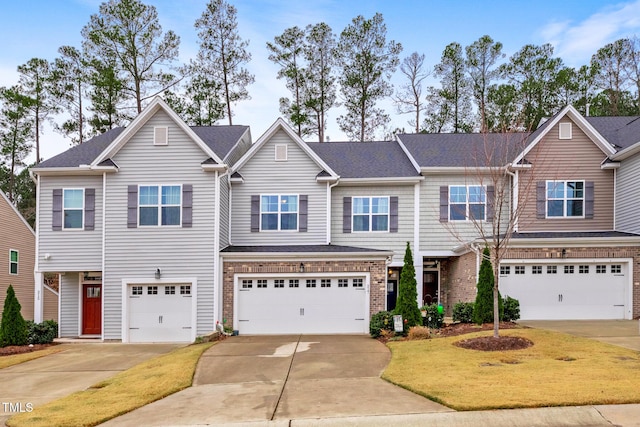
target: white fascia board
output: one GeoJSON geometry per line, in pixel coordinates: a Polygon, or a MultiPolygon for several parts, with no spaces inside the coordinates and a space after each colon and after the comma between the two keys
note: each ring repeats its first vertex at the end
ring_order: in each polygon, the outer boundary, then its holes
{"type": "Polygon", "coordinates": [[[553,118],[542,132],[532,141],[525,148],[521,154],[517,156],[513,163],[515,164],[519,162],[546,136],[552,128],[556,126],[563,117],[567,116],[572,119],[575,124],[600,148],[603,153],[609,156],[614,154],[615,150],[611,144],[602,137],[590,123],[571,105],[568,105],[564,108],[553,118]]]}
{"type": "Polygon", "coordinates": [[[245,139],[245,136],[249,136],[248,137],[249,142],[251,140],[250,127],[247,127],[247,128],[240,138],[238,139],[234,145],[229,151],[226,157],[222,161],[226,163],[228,159],[228,156],[230,156],[238,145],[245,139]]]}
{"type": "Polygon", "coordinates": [[[337,179],[338,175],[311,149],[301,137],[297,135],[293,129],[280,117],[265,132],[238,161],[233,168],[232,173],[240,170],[247,161],[252,158],[265,143],[271,139],[278,130],[283,130],[308,156],[321,168],[327,172],[333,177],[337,179]]]}
{"type": "Polygon", "coordinates": [[[66,175],[101,175],[105,172],[117,172],[118,169],[112,166],[98,167],[95,168],[83,165],[79,167],[62,167],[40,168],[32,168],[31,170],[33,174],[41,176],[66,175]]]}
{"type": "Polygon", "coordinates": [[[424,176],[418,176],[414,177],[408,177],[370,178],[341,178],[339,184],[340,185],[344,184],[345,185],[353,186],[362,185],[389,185],[402,184],[413,185],[420,182],[424,180],[424,176]]]}
{"type": "Polygon", "coordinates": [[[408,149],[404,144],[401,139],[399,135],[396,135],[396,140],[399,145],[412,164],[416,170],[417,174],[421,172],[421,168],[408,149]]]}
{"type": "Polygon", "coordinates": [[[378,251],[376,252],[333,252],[329,253],[309,252],[252,252],[242,253],[236,252],[230,253],[220,252],[221,257],[227,262],[237,261],[256,260],[256,259],[268,261],[298,261],[309,262],[317,260],[321,260],[334,259],[340,261],[347,260],[351,261],[358,260],[366,261],[369,260],[385,260],[395,253],[392,251],[378,251]]]}
{"type": "Polygon", "coordinates": [[[224,163],[215,152],[214,153],[176,113],[163,101],[161,97],[156,96],[151,102],[125,129],[92,163],[91,166],[96,166],[103,161],[114,156],[148,121],[157,111],[162,110],[168,114],[173,121],[210,157],[220,164],[224,163]]]}
{"type": "Polygon", "coordinates": [[[607,162],[601,164],[601,169],[604,170],[617,169],[620,167],[621,163],[619,162],[607,162]]]}
{"type": "Polygon", "coordinates": [[[609,157],[613,160],[623,160],[640,152],[640,140],[632,145],[626,148],[611,156],[609,157]]]}
{"type": "Polygon", "coordinates": [[[216,172],[214,171],[222,172],[226,171],[228,167],[226,164],[202,164],[201,166],[204,171],[211,171],[216,172]]]}
{"type": "Polygon", "coordinates": [[[435,258],[450,257],[462,255],[459,253],[453,251],[455,250],[443,250],[437,251],[421,250],[423,251],[418,251],[416,256],[419,257],[430,257],[435,258]]]}
{"type": "Polygon", "coordinates": [[[620,246],[640,246],[640,236],[631,236],[626,238],[614,237],[605,237],[565,238],[524,238],[510,239],[508,243],[508,248],[527,248],[532,247],[536,248],[559,247],[597,247],[620,246]]]}
{"type": "Polygon", "coordinates": [[[425,175],[448,174],[468,174],[469,172],[480,173],[484,172],[489,173],[496,170],[504,169],[504,166],[498,167],[476,167],[470,166],[468,167],[427,167],[421,168],[421,174],[427,176],[425,175]]]}

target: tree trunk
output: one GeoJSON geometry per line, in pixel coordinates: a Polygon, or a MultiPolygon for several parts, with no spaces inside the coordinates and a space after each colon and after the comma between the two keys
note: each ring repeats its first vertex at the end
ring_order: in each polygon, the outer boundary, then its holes
{"type": "Polygon", "coordinates": [[[500,321],[499,304],[499,273],[498,260],[495,260],[493,268],[494,272],[493,302],[494,323],[493,334],[495,338],[499,338],[499,325],[500,321]]]}

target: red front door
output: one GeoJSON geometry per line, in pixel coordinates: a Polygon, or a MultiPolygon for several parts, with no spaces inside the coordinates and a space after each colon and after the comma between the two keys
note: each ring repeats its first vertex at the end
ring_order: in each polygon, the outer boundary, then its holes
{"type": "Polygon", "coordinates": [[[101,294],[101,284],[83,284],[83,313],[82,334],[91,335],[96,335],[101,334],[102,301],[101,294]]]}

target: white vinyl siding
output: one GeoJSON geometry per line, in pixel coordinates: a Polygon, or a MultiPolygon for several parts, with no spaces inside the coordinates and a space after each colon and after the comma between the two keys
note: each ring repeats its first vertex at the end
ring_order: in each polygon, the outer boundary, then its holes
{"type": "Polygon", "coordinates": [[[107,218],[105,251],[104,294],[104,339],[121,339],[122,323],[122,279],[153,280],[156,269],[161,268],[162,279],[181,278],[197,278],[197,334],[203,334],[214,329],[214,280],[216,276],[214,269],[215,197],[215,172],[203,172],[201,164],[208,156],[162,111],[151,118],[113,158],[119,166],[119,173],[107,175],[107,218]],[[129,184],[162,185],[168,183],[192,184],[193,188],[193,224],[191,228],[175,227],[127,227],[127,192],[129,184]],[[168,126],[170,144],[159,149],[153,145],[154,126],[168,126]]]}
{"type": "Polygon", "coordinates": [[[80,294],[79,287],[80,273],[68,272],[60,275],[59,291],[60,305],[59,337],[77,337],[79,334],[80,308],[80,294]]]}
{"type": "Polygon", "coordinates": [[[231,240],[234,245],[283,245],[322,244],[326,243],[326,184],[316,182],[316,175],[322,170],[284,131],[279,131],[256,152],[239,171],[245,182],[232,184],[232,208],[231,219],[232,235],[231,240]],[[295,194],[308,196],[307,232],[251,232],[251,196],[267,194],[295,194]],[[275,144],[287,144],[288,161],[284,162],[276,162],[274,156],[275,144]]]}
{"type": "Polygon", "coordinates": [[[60,177],[44,176],[40,178],[41,185],[39,194],[40,200],[40,208],[38,214],[39,251],[38,256],[40,270],[53,272],[66,271],[102,271],[102,219],[103,203],[102,176],[88,176],[60,177]],[[61,188],[65,189],[72,188],[95,188],[95,224],[93,230],[86,230],[82,229],[57,231],[52,231],[52,190],[61,188]],[[45,254],[50,254],[49,260],[44,259],[45,254]]]}
{"type": "Polygon", "coordinates": [[[393,261],[402,263],[407,241],[411,242],[413,250],[414,230],[414,185],[408,185],[396,185],[382,186],[378,185],[364,186],[337,186],[332,189],[331,223],[331,240],[332,244],[394,251],[393,261]],[[359,232],[343,233],[343,197],[398,197],[398,232],[390,233],[373,232],[371,233],[359,232]]]}
{"type": "Polygon", "coordinates": [[[638,176],[640,176],[640,153],[633,156],[622,161],[616,175],[617,181],[615,199],[616,203],[615,216],[615,229],[619,231],[640,234],[640,221],[638,221],[638,206],[640,206],[640,187],[638,184],[638,176]]]}
{"type": "Polygon", "coordinates": [[[228,176],[224,176],[220,181],[220,194],[219,198],[220,220],[219,228],[220,236],[219,235],[220,243],[220,249],[222,249],[229,245],[229,228],[230,224],[229,211],[229,185],[228,176]]]}

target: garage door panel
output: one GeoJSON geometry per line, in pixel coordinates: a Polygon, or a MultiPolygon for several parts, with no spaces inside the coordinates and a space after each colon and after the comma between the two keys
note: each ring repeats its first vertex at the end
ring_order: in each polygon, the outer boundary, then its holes
{"type": "Polygon", "coordinates": [[[625,319],[628,281],[627,272],[627,264],[623,263],[586,262],[575,261],[565,264],[527,264],[511,265],[503,263],[500,278],[500,291],[503,296],[510,296],[519,300],[522,320],[547,319],[551,320],[610,319],[625,319]]]}
{"type": "Polygon", "coordinates": [[[310,279],[310,281],[297,279],[297,286],[290,286],[289,278],[262,279],[261,287],[257,287],[258,279],[239,279],[238,302],[238,327],[241,334],[280,333],[364,333],[369,326],[365,324],[368,294],[364,287],[364,278],[348,279],[347,285],[342,281],[338,287],[338,280],[325,278],[310,279]],[[275,281],[280,281],[280,287],[275,286],[275,281]]]}

